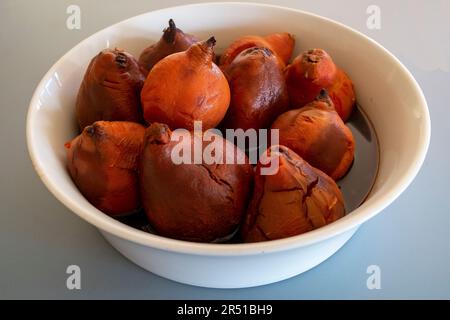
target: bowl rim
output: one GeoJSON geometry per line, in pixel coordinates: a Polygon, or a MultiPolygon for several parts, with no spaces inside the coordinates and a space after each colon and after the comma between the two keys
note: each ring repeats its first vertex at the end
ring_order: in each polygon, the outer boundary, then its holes
{"type": "Polygon", "coordinates": [[[355,229],[390,205],[410,184],[416,176],[424,162],[430,141],[431,131],[430,115],[425,97],[419,85],[410,72],[396,57],[380,44],[362,33],[341,23],[322,16],[301,10],[276,5],[247,2],[205,2],[164,8],[140,14],[111,25],[93,34],[80,42],[62,56],[49,70],[40,81],[34,92],[29,105],[26,123],[26,134],[28,150],[35,170],[45,185],[53,195],[69,209],[88,222],[101,230],[120,238],[148,247],[172,252],[196,255],[219,256],[232,256],[253,255],[271,252],[278,252],[311,245],[331,238],[351,230],[355,229]],[[94,207],[90,210],[84,210],[73,200],[58,188],[55,182],[47,175],[39,158],[33,133],[33,125],[40,94],[44,89],[47,82],[69,54],[109,28],[117,27],[139,17],[160,12],[191,7],[209,7],[212,6],[239,6],[256,7],[289,11],[302,15],[310,16],[325,23],[332,24],[337,28],[343,29],[364,39],[395,61],[398,66],[418,94],[423,115],[423,121],[424,133],[407,172],[391,188],[390,192],[385,194],[369,206],[362,205],[353,211],[344,218],[318,229],[299,235],[283,239],[254,243],[224,244],[198,243],[172,239],[144,232],[122,223],[106,215],[94,207]]]}

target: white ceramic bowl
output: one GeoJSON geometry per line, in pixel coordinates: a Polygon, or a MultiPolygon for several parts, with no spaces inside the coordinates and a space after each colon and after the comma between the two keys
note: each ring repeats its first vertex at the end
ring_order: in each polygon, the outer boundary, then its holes
{"type": "Polygon", "coordinates": [[[199,286],[225,288],[248,287],[271,283],[297,275],[315,266],[332,255],[349,240],[361,224],[380,212],[402,193],[415,177],[424,159],[430,139],[430,121],[426,101],[420,88],[408,70],[389,52],[371,39],[343,25],[321,17],[301,11],[273,6],[237,3],[210,3],[171,8],[147,13],[122,22],[101,31],[80,43],[60,59],[48,72],[37,87],[30,104],[27,122],[28,147],[35,169],[47,187],[63,204],[98,229],[115,248],[132,261],[151,272],[176,281],[199,286]],[[380,146],[380,168],[374,187],[366,201],[357,209],[338,221],[320,229],[295,237],[263,243],[226,245],[193,243],[174,240],[146,233],[118,222],[94,208],[80,193],[72,181],[66,169],[64,143],[76,135],[74,108],[76,95],[84,72],[90,59],[105,47],[122,47],[136,55],[151,42],[158,40],[170,17],[185,31],[204,38],[215,34],[219,51],[237,37],[248,34],[267,34],[280,31],[292,32],[298,40],[295,54],[308,48],[321,47],[330,53],[339,66],[346,70],[355,83],[358,100],[371,120],[377,132],[380,146]]]}

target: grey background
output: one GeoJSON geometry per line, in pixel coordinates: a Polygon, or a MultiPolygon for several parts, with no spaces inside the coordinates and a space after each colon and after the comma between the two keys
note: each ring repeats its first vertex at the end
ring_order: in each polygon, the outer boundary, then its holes
{"type": "Polygon", "coordinates": [[[29,100],[38,81],[56,60],[81,40],[95,32],[116,22],[151,10],[190,2],[185,0],[159,1],[143,0],[115,1],[109,0],[43,0],[35,1],[13,0],[0,0],[0,103],[0,298],[62,298],[67,299],[90,298],[142,298],[146,299],[199,298],[221,299],[234,298],[274,299],[343,298],[450,298],[450,169],[449,134],[450,104],[450,2],[446,0],[438,1],[387,1],[381,0],[311,1],[307,0],[279,1],[276,4],[310,11],[342,22],[372,37],[398,56],[411,71],[421,85],[428,100],[432,121],[432,141],[424,166],[415,181],[397,201],[382,213],[364,225],[354,237],[333,257],[307,273],[279,283],[262,287],[238,290],[219,290],[191,287],[166,280],[145,271],[128,261],[107,244],[96,230],[73,214],[56,200],[46,189],[34,172],[27,151],[25,137],[25,121],[29,100]],[[71,264],[78,264],[82,271],[82,291],[70,291],[66,289],[66,267],[71,264]],[[71,4],[78,4],[82,11],[82,29],[73,31],[66,29],[66,7],[71,4]],[[373,263],[381,267],[382,290],[368,290],[366,286],[366,268],[373,263]],[[371,3],[381,7],[382,30],[369,30],[366,26],[366,9],[371,3]]]}

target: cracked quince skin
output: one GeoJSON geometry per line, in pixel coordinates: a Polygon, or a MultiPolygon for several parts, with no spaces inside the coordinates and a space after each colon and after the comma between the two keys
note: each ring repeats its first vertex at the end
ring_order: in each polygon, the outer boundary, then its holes
{"type": "MultiPolygon", "coordinates": [[[[204,151],[210,144],[203,144],[200,137],[195,135],[191,132],[184,131],[179,141],[171,141],[172,133],[167,125],[154,123],[147,129],[141,159],[140,181],[142,202],[149,221],[158,234],[168,237],[183,240],[198,242],[211,242],[228,236],[236,230],[244,215],[248,201],[252,182],[253,170],[247,159],[245,164],[232,164],[224,159],[223,164],[206,164],[203,160],[200,164],[190,163],[175,163],[173,155],[178,147],[194,150],[194,143],[200,143],[204,151]]],[[[215,145],[219,141],[224,144],[224,157],[244,156],[246,160],[245,154],[230,142],[216,135],[215,145]]]]}
{"type": "Polygon", "coordinates": [[[273,146],[267,150],[267,156],[273,161],[277,160],[279,165],[277,172],[273,175],[261,175],[261,169],[263,165],[259,163],[256,170],[254,191],[241,232],[244,242],[256,242],[280,239],[302,234],[309,231],[322,227],[344,216],[345,212],[342,194],[334,180],[319,170],[311,166],[291,150],[283,146],[273,146]]]}

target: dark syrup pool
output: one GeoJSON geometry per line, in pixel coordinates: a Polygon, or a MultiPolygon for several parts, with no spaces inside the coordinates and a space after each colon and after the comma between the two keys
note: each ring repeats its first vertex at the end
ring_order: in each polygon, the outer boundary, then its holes
{"type": "Polygon", "coordinates": [[[346,123],[351,130],[355,140],[355,152],[353,164],[346,176],[336,182],[343,193],[346,211],[348,213],[356,209],[362,204],[369,194],[373,186],[378,172],[379,162],[379,146],[377,136],[374,127],[359,105],[356,105],[348,122],[346,123]]]}

